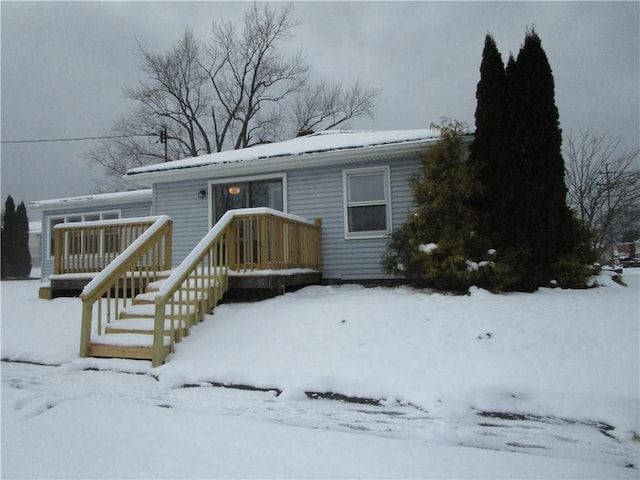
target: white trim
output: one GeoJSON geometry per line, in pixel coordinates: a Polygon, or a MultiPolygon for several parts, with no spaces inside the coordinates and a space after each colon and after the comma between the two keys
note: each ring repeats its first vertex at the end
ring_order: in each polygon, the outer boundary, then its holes
{"type": "MultiPolygon", "coordinates": [[[[343,205],[344,235],[346,240],[358,239],[387,238],[391,232],[392,224],[392,202],[390,180],[390,168],[387,164],[386,166],[369,167],[343,170],[343,205]],[[383,231],[349,232],[349,226],[348,210],[349,208],[349,176],[354,175],[360,175],[375,174],[382,173],[384,182],[384,204],[386,208],[386,218],[387,228],[383,231]]],[[[370,205],[382,205],[382,202],[371,202],[370,205]]],[[[366,206],[368,202],[360,202],[357,206],[366,206]]]]}
{"type": "MultiPolygon", "coordinates": [[[[64,221],[55,225],[59,225],[66,223],[68,218],[80,216],[82,218],[89,215],[98,215],[101,217],[106,214],[117,214],[119,219],[113,219],[118,222],[122,217],[122,212],[120,208],[112,210],[94,211],[51,215],[47,217],[47,227],[46,250],[46,259],[53,259],[53,254],[51,250],[52,235],[54,226],[52,226],[52,220],[58,219],[62,219],[64,221]]],[[[70,222],[73,223],[83,224],[90,223],[92,224],[97,223],[102,223],[106,222],[102,220],[87,222],[81,219],[81,222],[70,222]]]]}
{"type": "Polygon", "coordinates": [[[214,200],[214,187],[218,185],[222,185],[230,183],[244,183],[269,180],[281,180],[282,184],[282,189],[283,213],[288,213],[288,201],[287,172],[281,172],[279,173],[267,174],[248,176],[237,176],[233,177],[217,178],[208,182],[208,229],[213,228],[213,224],[214,208],[213,204],[214,200]]]}

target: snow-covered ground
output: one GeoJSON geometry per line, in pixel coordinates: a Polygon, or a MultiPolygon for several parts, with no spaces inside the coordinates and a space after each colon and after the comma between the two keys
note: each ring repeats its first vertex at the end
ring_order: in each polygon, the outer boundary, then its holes
{"type": "Polygon", "coordinates": [[[313,287],[258,303],[222,305],[179,344],[164,366],[154,369],[145,361],[78,359],[81,302],[77,299],[39,300],[38,281],[2,282],[2,478],[480,478],[639,478],[640,457],[640,271],[625,270],[626,289],[601,276],[601,288],[579,291],[543,289],[537,293],[495,295],[473,288],[468,296],[443,295],[405,288],[313,287]],[[361,399],[361,404],[326,398],[341,395],[361,399]],[[230,388],[250,386],[261,390],[230,388]]]}

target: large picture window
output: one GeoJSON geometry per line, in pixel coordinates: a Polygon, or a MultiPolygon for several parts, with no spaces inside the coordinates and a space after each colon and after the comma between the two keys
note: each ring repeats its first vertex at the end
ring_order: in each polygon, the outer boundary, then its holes
{"type": "Polygon", "coordinates": [[[388,167],[351,170],[344,170],[343,175],[345,214],[345,233],[347,238],[377,237],[387,235],[390,230],[390,202],[389,171],[388,167]]]}
{"type": "MultiPolygon", "coordinates": [[[[57,224],[117,219],[120,219],[120,211],[107,211],[103,212],[95,212],[79,214],[74,214],[49,217],[49,226],[48,230],[49,236],[49,244],[48,257],[53,257],[54,251],[54,240],[53,229],[57,224]]],[[[83,236],[80,242],[73,242],[67,246],[67,254],[74,255],[85,253],[98,253],[100,249],[101,243],[100,239],[95,234],[93,235],[83,233],[83,236]]],[[[101,247],[107,251],[114,248],[115,238],[105,238],[101,247]]]]}

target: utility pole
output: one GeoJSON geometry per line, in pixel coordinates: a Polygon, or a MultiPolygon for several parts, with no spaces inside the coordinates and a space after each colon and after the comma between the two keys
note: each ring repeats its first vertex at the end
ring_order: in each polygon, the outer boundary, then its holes
{"type": "Polygon", "coordinates": [[[162,126],[159,135],[159,142],[164,145],[164,154],[165,162],[168,162],[167,138],[167,131],[166,126],[162,126]]]}

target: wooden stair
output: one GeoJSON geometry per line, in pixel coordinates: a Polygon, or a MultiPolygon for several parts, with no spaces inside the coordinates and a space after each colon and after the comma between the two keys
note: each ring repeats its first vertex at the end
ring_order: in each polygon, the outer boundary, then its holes
{"type": "Polygon", "coordinates": [[[83,358],[90,356],[151,359],[153,368],[162,365],[167,355],[189,330],[217,305],[223,295],[231,289],[260,289],[283,292],[287,286],[313,283],[319,280],[321,225],[297,216],[264,207],[228,210],[172,272],[165,272],[165,283],[160,286],[158,271],[171,270],[173,233],[173,222],[167,214],[153,217],[95,222],[77,222],[71,225],[62,224],[55,227],[56,274],[90,272],[96,275],[81,288],[82,308],[79,355],[83,358]],[[71,241],[81,241],[84,235],[92,239],[96,232],[121,244],[117,256],[106,258],[97,268],[91,255],[81,255],[83,261],[63,255],[71,241]],[[290,274],[292,269],[305,270],[290,274]]]}
{"type": "MultiPolygon", "coordinates": [[[[153,336],[144,334],[128,333],[129,334],[107,335],[102,335],[97,337],[93,337],[90,345],[89,356],[93,357],[150,360],[152,359],[152,352],[153,336]]],[[[172,350],[172,343],[169,337],[165,335],[163,347],[163,353],[166,357],[172,350]]]]}
{"type": "MultiPolygon", "coordinates": [[[[89,355],[93,357],[151,360],[155,317],[155,296],[162,284],[172,271],[161,272],[155,282],[150,282],[142,293],[133,298],[130,305],[120,308],[118,319],[107,324],[102,335],[93,335],[90,344],[89,355]]],[[[207,293],[197,292],[191,289],[181,296],[176,295],[170,303],[165,306],[165,316],[163,353],[165,356],[174,351],[174,344],[180,342],[184,336],[188,336],[191,327],[204,319],[204,315],[212,310],[221,299],[216,297],[214,287],[219,285],[220,280],[216,278],[209,278],[207,293]],[[176,313],[180,310],[181,314],[176,313]]],[[[203,281],[201,276],[198,281],[203,281]]]]}

